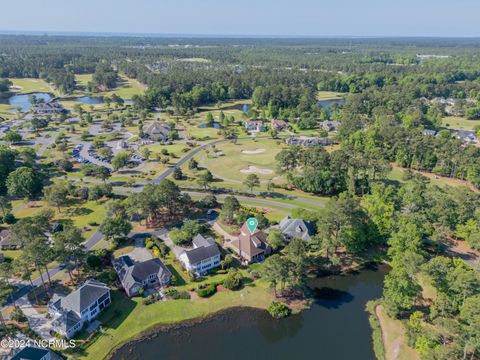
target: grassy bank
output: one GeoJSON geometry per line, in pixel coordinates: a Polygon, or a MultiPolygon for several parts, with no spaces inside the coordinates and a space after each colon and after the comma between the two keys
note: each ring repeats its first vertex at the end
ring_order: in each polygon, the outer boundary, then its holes
{"type": "Polygon", "coordinates": [[[382,331],[378,317],[377,317],[375,309],[379,304],[379,300],[373,300],[368,302],[366,306],[366,310],[369,314],[369,320],[370,326],[372,330],[372,335],[373,349],[377,360],[385,360],[385,351],[382,336],[382,331]]]}
{"type": "Polygon", "coordinates": [[[272,300],[272,295],[262,283],[257,281],[238,291],[226,291],[220,292],[208,299],[194,298],[190,300],[173,300],[161,302],[146,306],[141,304],[142,298],[129,299],[121,293],[117,292],[113,293],[113,299],[112,306],[103,313],[100,318],[103,324],[103,331],[93,343],[77,356],[81,358],[98,360],[107,357],[106,351],[112,351],[127,342],[140,337],[147,331],[152,330],[156,326],[175,323],[205,317],[227,308],[243,306],[266,309],[272,300]]]}

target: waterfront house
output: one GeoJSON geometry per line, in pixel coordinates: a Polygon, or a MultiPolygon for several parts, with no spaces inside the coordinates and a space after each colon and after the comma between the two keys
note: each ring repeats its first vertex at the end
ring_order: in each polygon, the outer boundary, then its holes
{"type": "Polygon", "coordinates": [[[105,284],[95,280],[91,279],[85,282],[75,290],[66,296],[55,294],[50,301],[48,305],[48,310],[54,319],[53,326],[56,332],[69,339],[73,337],[76,333],[82,329],[85,324],[90,322],[95,318],[111,303],[110,288],[105,284]]]}
{"type": "Polygon", "coordinates": [[[156,258],[141,262],[136,262],[126,255],[114,260],[113,261],[113,266],[126,293],[129,297],[137,295],[141,289],[161,287],[166,286],[170,283],[172,274],[160,259],[156,258]]]}
{"type": "Polygon", "coordinates": [[[31,109],[33,113],[40,114],[51,114],[64,112],[65,110],[59,103],[53,102],[48,102],[46,103],[39,103],[32,105],[31,109]]]}
{"type": "Polygon", "coordinates": [[[245,222],[240,231],[240,235],[235,239],[228,243],[228,246],[232,248],[237,254],[242,262],[247,264],[255,262],[262,262],[271,252],[271,248],[267,241],[267,235],[264,231],[256,229],[253,233],[250,232],[245,222]]]}
{"type": "Polygon", "coordinates": [[[278,227],[284,235],[286,240],[289,241],[295,238],[299,238],[303,240],[310,240],[313,233],[313,226],[309,223],[301,219],[295,219],[287,216],[279,222],[278,227]]]}
{"type": "Polygon", "coordinates": [[[334,140],[331,138],[325,138],[303,137],[296,137],[294,138],[289,138],[285,140],[288,145],[299,145],[304,147],[319,146],[326,146],[334,144],[334,140]]]}
{"type": "Polygon", "coordinates": [[[220,265],[220,252],[216,243],[212,238],[206,238],[199,234],[192,241],[193,248],[189,250],[185,250],[179,255],[179,259],[182,263],[187,271],[189,271],[197,275],[203,275],[212,269],[220,265]]]}
{"type": "Polygon", "coordinates": [[[53,354],[52,351],[47,348],[38,348],[30,346],[27,346],[17,352],[12,356],[11,360],[46,360],[61,359],[61,357],[53,354]]]}

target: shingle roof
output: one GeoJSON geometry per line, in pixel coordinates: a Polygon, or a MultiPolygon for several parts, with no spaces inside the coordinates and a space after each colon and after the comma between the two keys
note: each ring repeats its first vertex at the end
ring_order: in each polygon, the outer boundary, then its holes
{"type": "Polygon", "coordinates": [[[116,271],[122,284],[126,288],[131,288],[135,283],[141,284],[142,282],[147,280],[148,276],[155,273],[159,279],[163,279],[167,277],[171,277],[171,273],[165,265],[157,258],[156,258],[141,262],[134,262],[127,254],[113,261],[113,264],[116,271]]]}
{"type": "MultiPolygon", "coordinates": [[[[60,298],[60,307],[67,311],[71,310],[79,314],[85,309],[102,296],[111,290],[105,284],[94,280],[88,280],[77,289],[66,296],[60,298]]],[[[52,298],[52,300],[58,302],[57,298],[52,298]]]]}
{"type": "Polygon", "coordinates": [[[311,235],[313,234],[313,230],[312,226],[308,223],[301,219],[293,219],[288,216],[280,221],[279,227],[283,234],[284,234],[291,238],[300,238],[304,240],[309,240],[311,235]]]}
{"type": "Polygon", "coordinates": [[[14,356],[13,355],[12,360],[36,360],[41,359],[51,351],[47,349],[36,348],[28,346],[23,349],[14,356]]]}
{"type": "Polygon", "coordinates": [[[264,232],[260,230],[256,230],[253,234],[251,234],[245,222],[241,229],[241,232],[238,238],[232,241],[231,244],[239,253],[244,254],[251,258],[256,255],[263,253],[267,248],[269,246],[266,240],[267,236],[264,232]]]}
{"type": "Polygon", "coordinates": [[[166,135],[171,131],[171,129],[167,124],[155,122],[153,123],[147,124],[143,127],[143,131],[148,134],[151,135],[161,134],[166,135]]]}
{"type": "Polygon", "coordinates": [[[209,259],[220,254],[218,247],[212,238],[204,238],[202,235],[198,234],[193,241],[194,248],[190,250],[185,250],[184,252],[188,259],[188,260],[192,265],[200,263],[201,261],[209,259]]]}

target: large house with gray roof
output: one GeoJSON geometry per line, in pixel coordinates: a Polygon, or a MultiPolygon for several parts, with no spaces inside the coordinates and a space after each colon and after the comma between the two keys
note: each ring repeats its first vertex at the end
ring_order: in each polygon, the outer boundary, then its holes
{"type": "Polygon", "coordinates": [[[141,262],[134,262],[127,254],[117,259],[113,260],[113,266],[117,273],[120,281],[126,293],[129,297],[137,295],[141,289],[160,287],[168,285],[170,282],[172,274],[160,259],[156,258],[141,262]]]}
{"type": "Polygon", "coordinates": [[[220,252],[216,243],[212,238],[206,238],[199,234],[192,241],[193,248],[182,252],[179,256],[179,259],[183,264],[186,270],[198,275],[203,275],[212,269],[220,265],[220,252]]]}
{"type": "Polygon", "coordinates": [[[299,238],[303,240],[310,240],[313,233],[313,227],[307,222],[301,219],[295,219],[287,216],[279,222],[278,227],[285,237],[286,240],[289,241],[295,238],[299,238]]]}
{"type": "Polygon", "coordinates": [[[107,307],[111,303],[110,288],[105,284],[92,279],[85,282],[74,291],[65,296],[54,295],[48,305],[48,310],[54,319],[53,324],[55,331],[64,336],[70,339],[79,331],[83,328],[84,324],[88,323],[99,315],[101,311],[107,307]]]}
{"type": "Polygon", "coordinates": [[[169,135],[172,130],[170,126],[165,123],[153,122],[154,123],[149,123],[143,126],[143,131],[150,140],[163,142],[168,140],[169,135]]]}

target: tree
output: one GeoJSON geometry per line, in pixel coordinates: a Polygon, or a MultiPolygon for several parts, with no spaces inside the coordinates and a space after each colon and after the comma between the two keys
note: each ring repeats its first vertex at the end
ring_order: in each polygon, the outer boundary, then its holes
{"type": "Polygon", "coordinates": [[[225,197],[224,202],[221,213],[221,218],[225,220],[226,222],[231,223],[234,221],[235,216],[236,212],[240,209],[240,203],[239,203],[237,198],[233,196],[229,196],[225,197]]]}
{"type": "Polygon", "coordinates": [[[197,170],[198,168],[198,162],[194,159],[192,158],[189,162],[188,166],[189,170],[197,170]]]}
{"type": "Polygon", "coordinates": [[[68,273],[72,282],[74,282],[71,272],[71,268],[69,265],[70,261],[74,261],[75,268],[78,268],[79,262],[85,255],[84,248],[82,244],[85,239],[83,237],[79,229],[74,226],[70,224],[64,225],[63,231],[55,233],[54,240],[54,249],[57,255],[62,262],[66,264],[68,273]]]}
{"type": "Polygon", "coordinates": [[[3,218],[9,213],[12,211],[12,205],[10,201],[4,196],[0,196],[0,207],[1,215],[3,218]]]}
{"type": "Polygon", "coordinates": [[[132,228],[131,223],[118,216],[113,218],[106,218],[99,227],[99,231],[104,235],[107,240],[111,240],[116,237],[121,236],[127,236],[130,232],[132,228]]]}
{"type": "Polygon", "coordinates": [[[214,118],[212,114],[213,113],[208,112],[206,116],[206,120],[207,126],[212,127],[214,122],[214,118]]]}
{"type": "Polygon", "coordinates": [[[388,314],[393,317],[398,317],[405,312],[411,310],[415,300],[419,295],[421,288],[415,281],[413,275],[409,273],[404,267],[395,267],[385,276],[383,295],[383,303],[388,314]]]}
{"type": "Polygon", "coordinates": [[[14,144],[19,142],[22,141],[22,136],[19,132],[10,130],[6,132],[3,138],[3,140],[10,144],[14,144]]]}
{"type": "Polygon", "coordinates": [[[32,169],[28,167],[19,167],[19,168],[10,173],[6,181],[7,190],[9,195],[13,196],[30,198],[40,191],[42,185],[40,180],[32,169]]]}
{"type": "Polygon", "coordinates": [[[273,318],[278,319],[286,317],[290,315],[291,311],[289,307],[285,304],[281,302],[272,301],[268,308],[268,311],[273,318]]]}
{"type": "Polygon", "coordinates": [[[44,189],[45,199],[49,205],[57,207],[58,211],[61,212],[61,208],[68,204],[68,194],[69,192],[67,186],[61,184],[56,185],[52,185],[44,189]]]}
{"type": "Polygon", "coordinates": [[[173,229],[169,234],[170,239],[177,245],[191,243],[194,237],[198,234],[203,233],[203,226],[194,220],[189,220],[184,223],[180,229],[173,229]]]}
{"type": "Polygon", "coordinates": [[[198,174],[197,181],[198,185],[206,189],[209,187],[210,182],[214,181],[213,180],[213,176],[212,173],[208,170],[206,170],[198,174]]]}
{"type": "Polygon", "coordinates": [[[286,243],[285,238],[285,237],[281,231],[281,230],[277,229],[273,229],[269,232],[267,240],[269,245],[271,246],[274,251],[278,250],[284,247],[286,243]]]}
{"type": "Polygon", "coordinates": [[[280,284],[280,289],[283,290],[290,276],[289,271],[290,265],[287,259],[283,257],[278,254],[273,254],[265,260],[264,265],[262,269],[262,278],[266,280],[274,292],[276,298],[277,296],[277,288],[280,284]]]}
{"type": "Polygon", "coordinates": [[[116,171],[124,167],[129,163],[130,159],[130,154],[127,152],[121,152],[116,155],[116,156],[112,158],[111,162],[113,170],[116,171]]]}
{"type": "Polygon", "coordinates": [[[260,181],[258,175],[251,173],[246,178],[243,183],[246,187],[250,189],[251,192],[253,192],[253,188],[257,187],[260,185],[260,181]]]}
{"type": "Polygon", "coordinates": [[[176,180],[182,180],[183,176],[182,169],[181,171],[180,167],[175,167],[173,174],[173,178],[176,180]]]}
{"type": "Polygon", "coordinates": [[[464,359],[466,358],[466,354],[469,352],[471,353],[471,359],[480,349],[480,295],[477,294],[465,300],[465,302],[461,308],[459,318],[464,328],[465,337],[464,344],[464,359]]]}

